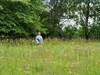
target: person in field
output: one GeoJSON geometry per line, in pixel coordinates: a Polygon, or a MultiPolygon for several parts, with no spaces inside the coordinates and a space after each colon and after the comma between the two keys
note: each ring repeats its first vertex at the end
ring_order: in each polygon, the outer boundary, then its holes
{"type": "Polygon", "coordinates": [[[37,44],[38,44],[38,45],[43,43],[43,38],[40,32],[39,31],[35,39],[37,44]]]}

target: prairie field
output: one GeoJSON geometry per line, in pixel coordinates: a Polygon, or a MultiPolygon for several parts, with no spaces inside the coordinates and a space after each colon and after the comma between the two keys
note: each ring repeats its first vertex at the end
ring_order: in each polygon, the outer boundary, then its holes
{"type": "Polygon", "coordinates": [[[29,40],[22,40],[20,41],[0,41],[0,75],[100,75],[100,41],[93,41],[75,40],[68,40],[64,41],[60,40],[45,40],[43,44],[41,45],[35,45],[34,42],[33,42],[29,40]]]}

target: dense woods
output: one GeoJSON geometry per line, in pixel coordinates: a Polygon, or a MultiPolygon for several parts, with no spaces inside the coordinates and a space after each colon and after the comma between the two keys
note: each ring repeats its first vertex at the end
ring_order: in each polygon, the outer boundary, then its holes
{"type": "Polygon", "coordinates": [[[3,38],[17,38],[30,37],[34,37],[37,33],[38,31],[42,32],[43,36],[46,37],[51,37],[66,38],[70,39],[73,38],[77,38],[94,39],[99,39],[100,37],[100,0],[49,0],[51,1],[47,0],[0,0],[0,37],[3,38]]]}

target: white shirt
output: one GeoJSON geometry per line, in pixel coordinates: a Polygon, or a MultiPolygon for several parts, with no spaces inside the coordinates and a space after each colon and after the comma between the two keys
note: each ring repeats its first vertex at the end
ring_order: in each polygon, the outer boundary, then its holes
{"type": "Polygon", "coordinates": [[[43,43],[43,37],[41,35],[37,35],[36,37],[36,41],[38,45],[39,44],[43,43]]]}

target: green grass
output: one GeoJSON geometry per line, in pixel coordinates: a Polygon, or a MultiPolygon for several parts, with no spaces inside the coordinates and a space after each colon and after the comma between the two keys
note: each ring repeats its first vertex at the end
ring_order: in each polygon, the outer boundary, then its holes
{"type": "Polygon", "coordinates": [[[15,42],[11,41],[10,43],[5,41],[6,42],[0,42],[0,75],[100,75],[100,42],[96,41],[90,41],[86,42],[86,41],[73,40],[69,41],[70,40],[65,41],[57,40],[45,41],[45,42],[42,46],[38,46],[34,45],[31,41],[27,40],[22,40],[24,41],[17,41],[15,42]]]}

